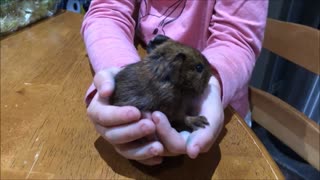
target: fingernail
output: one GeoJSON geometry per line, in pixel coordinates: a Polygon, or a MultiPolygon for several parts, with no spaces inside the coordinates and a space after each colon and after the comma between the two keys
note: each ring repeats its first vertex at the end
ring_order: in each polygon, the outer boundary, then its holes
{"type": "Polygon", "coordinates": [[[143,123],[140,127],[141,131],[145,133],[146,134],[148,134],[148,129],[146,125],[144,124],[143,123]]]}
{"type": "Polygon", "coordinates": [[[153,118],[154,123],[157,124],[160,122],[161,115],[159,113],[155,113],[155,118],[153,118]]]}
{"type": "Polygon", "coordinates": [[[135,118],[135,112],[134,111],[130,109],[130,110],[127,111],[127,117],[128,119],[132,119],[135,118]]]}
{"type": "Polygon", "coordinates": [[[192,155],[191,153],[191,158],[194,159],[198,156],[200,149],[200,147],[198,145],[194,145],[193,147],[194,149],[192,155]]]}
{"type": "Polygon", "coordinates": [[[154,148],[152,146],[149,150],[149,151],[152,155],[157,156],[158,155],[158,151],[154,148]]]}

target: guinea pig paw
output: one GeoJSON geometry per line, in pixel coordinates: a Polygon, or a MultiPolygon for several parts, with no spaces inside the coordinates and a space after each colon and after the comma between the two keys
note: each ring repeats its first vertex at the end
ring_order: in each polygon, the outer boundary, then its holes
{"type": "Polygon", "coordinates": [[[185,124],[194,131],[200,128],[205,128],[206,125],[209,125],[209,123],[206,118],[207,117],[201,116],[187,116],[185,119],[185,124]]]}

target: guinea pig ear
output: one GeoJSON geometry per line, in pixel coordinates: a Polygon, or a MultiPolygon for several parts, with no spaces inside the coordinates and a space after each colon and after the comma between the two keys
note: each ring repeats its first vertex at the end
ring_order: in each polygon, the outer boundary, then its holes
{"type": "Polygon", "coordinates": [[[178,53],[175,57],[175,60],[183,61],[186,60],[186,54],[182,53],[178,53]]]}
{"type": "Polygon", "coordinates": [[[159,45],[165,42],[170,39],[169,37],[162,35],[158,35],[148,43],[146,49],[147,49],[147,53],[149,53],[153,50],[159,45]]]}

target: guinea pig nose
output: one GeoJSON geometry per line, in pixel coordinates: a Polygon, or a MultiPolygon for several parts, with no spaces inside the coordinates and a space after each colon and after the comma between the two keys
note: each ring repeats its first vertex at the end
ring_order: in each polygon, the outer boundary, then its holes
{"type": "Polygon", "coordinates": [[[195,68],[197,72],[201,73],[202,72],[204,68],[203,64],[199,64],[201,63],[197,64],[195,68]]]}

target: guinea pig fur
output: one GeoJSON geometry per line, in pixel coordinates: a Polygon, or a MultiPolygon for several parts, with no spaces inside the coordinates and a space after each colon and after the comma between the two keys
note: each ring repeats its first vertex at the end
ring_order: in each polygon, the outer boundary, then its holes
{"type": "Polygon", "coordinates": [[[182,44],[162,35],[158,35],[148,43],[147,48],[148,55],[145,58],[138,62],[127,66],[116,75],[115,80],[115,89],[110,99],[110,103],[117,106],[135,106],[142,112],[146,112],[161,111],[167,116],[172,126],[179,131],[184,130],[191,131],[204,127],[209,124],[207,120],[204,116],[192,116],[190,112],[192,101],[203,93],[208,84],[211,73],[210,66],[206,58],[197,50],[182,44]]]}

